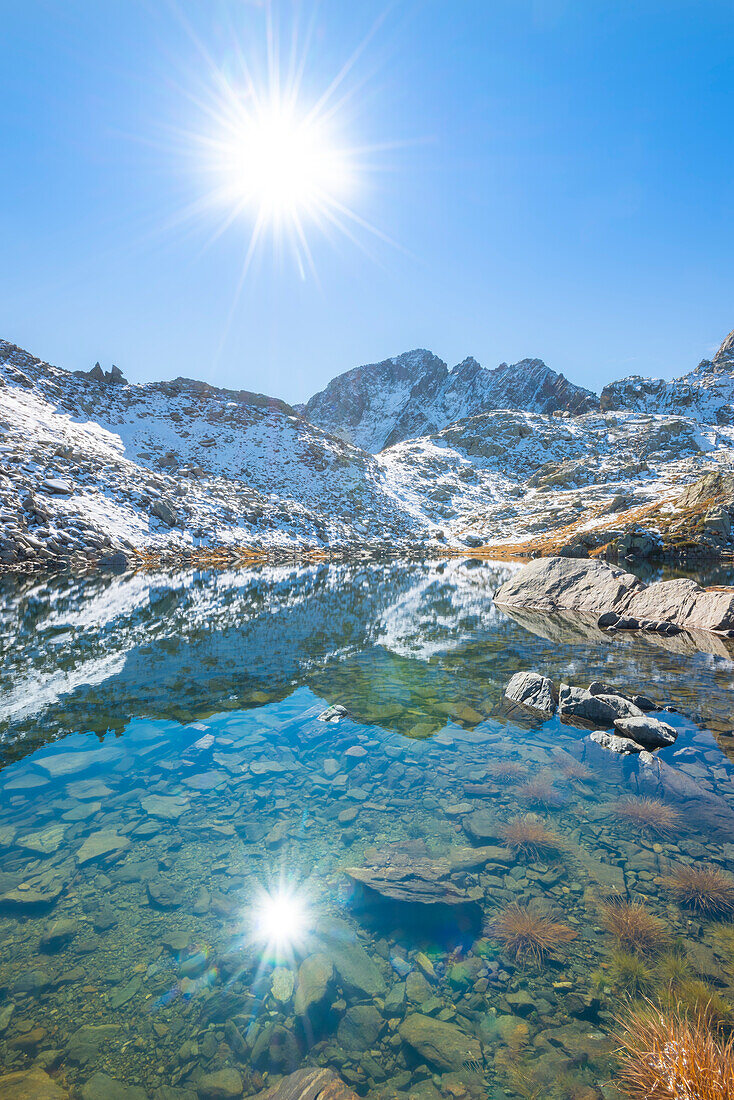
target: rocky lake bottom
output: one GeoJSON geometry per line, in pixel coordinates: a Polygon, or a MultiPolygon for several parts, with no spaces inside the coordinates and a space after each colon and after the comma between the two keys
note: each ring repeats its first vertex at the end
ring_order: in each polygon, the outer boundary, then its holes
{"type": "MultiPolygon", "coordinates": [[[[619,1016],[635,997],[698,1007],[722,1023],[734,1020],[734,878],[734,742],[734,642],[717,637],[612,637],[568,617],[507,616],[491,597],[514,565],[456,560],[409,565],[373,563],[233,572],[0,580],[0,943],[0,1097],[3,1075],[38,1069],[55,1081],[60,1095],[91,1100],[203,1100],[254,1095],[302,1066],[328,1066],[357,1094],[374,1098],[537,1098],[616,1100],[614,1038],[619,1016]],[[652,786],[637,756],[619,756],[589,741],[589,730],[507,704],[502,688],[521,669],[579,686],[598,680],[665,705],[678,740],[658,753],[673,777],[652,786]],[[709,869],[721,887],[719,908],[696,905],[681,886],[687,868],[709,869]]],[[[733,583],[722,570],[697,576],[701,583],[733,583]]]]}

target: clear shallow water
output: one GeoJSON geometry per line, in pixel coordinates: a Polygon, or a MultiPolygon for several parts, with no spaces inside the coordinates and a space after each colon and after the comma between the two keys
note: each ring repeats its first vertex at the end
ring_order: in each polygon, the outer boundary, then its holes
{"type": "Polygon", "coordinates": [[[0,777],[0,1073],[43,1064],[65,1087],[80,1089],[100,1071],[153,1097],[206,1095],[208,1073],[233,1067],[247,1096],[303,1064],[329,1065],[363,1096],[614,1097],[610,1031],[631,983],[599,908],[612,891],[642,902],[663,921],[670,943],[643,958],[645,988],[660,993],[677,959],[675,997],[734,1000],[732,946],[717,924],[680,908],[663,882],[675,864],[704,861],[734,872],[732,764],[732,653],[718,640],[612,638],[570,619],[506,618],[490,601],[509,566],[454,562],[427,566],[365,565],[229,574],[181,574],[3,584],[3,661],[0,676],[0,718],[5,766],[0,777]],[[678,743],[660,756],[689,786],[646,787],[636,761],[591,751],[583,730],[507,711],[501,700],[503,684],[521,667],[579,684],[598,678],[677,706],[678,743]],[[435,913],[411,902],[384,907],[345,874],[389,859],[427,867],[473,903],[435,913]],[[488,925],[503,906],[516,901],[561,920],[576,934],[541,965],[509,955],[488,925]],[[562,837],[562,852],[535,859],[506,851],[499,833],[508,820],[532,812],[562,837]],[[666,837],[646,832],[613,817],[614,802],[634,794],[657,795],[682,814],[666,837]],[[258,934],[258,915],[267,896],[286,901],[265,917],[269,929],[295,912],[298,938],[275,946],[258,934]],[[350,716],[329,724],[316,716],[338,702],[350,716]]]}

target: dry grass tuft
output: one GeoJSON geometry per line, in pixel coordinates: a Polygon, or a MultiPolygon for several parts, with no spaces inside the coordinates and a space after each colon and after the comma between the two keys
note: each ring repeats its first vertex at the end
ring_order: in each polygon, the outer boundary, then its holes
{"type": "Polygon", "coordinates": [[[681,815],[676,811],[659,800],[651,798],[637,797],[631,797],[613,803],[612,808],[613,816],[638,828],[643,829],[663,837],[669,837],[680,821],[681,815]]]}
{"type": "Polygon", "coordinates": [[[503,783],[511,783],[519,779],[524,775],[526,770],[519,762],[511,760],[499,760],[489,765],[489,771],[492,777],[496,782],[503,783]]]}
{"type": "Polygon", "coordinates": [[[542,964],[546,957],[561,946],[576,938],[577,933],[564,923],[533,911],[530,907],[514,902],[501,909],[489,925],[489,933],[501,943],[508,953],[518,959],[532,958],[537,964],[542,964]]]}
{"type": "Polygon", "coordinates": [[[542,778],[529,780],[517,788],[517,796],[528,805],[541,807],[547,809],[560,808],[565,801],[562,795],[554,786],[552,782],[542,778]]]}
{"type": "Polygon", "coordinates": [[[734,1100],[734,1038],[725,1039],[699,1016],[691,1019],[676,1011],[661,1011],[648,1002],[619,1022],[618,1041],[619,1083],[630,1100],[734,1100]]]}
{"type": "Polygon", "coordinates": [[[637,902],[618,901],[604,906],[601,911],[601,923],[604,928],[613,935],[622,948],[629,951],[639,951],[645,953],[656,953],[668,944],[668,935],[663,922],[637,902]]]}
{"type": "Polygon", "coordinates": [[[714,867],[698,867],[681,865],[665,881],[666,887],[681,905],[708,916],[723,918],[730,918],[734,916],[734,880],[723,872],[714,867]]]}
{"type": "Polygon", "coordinates": [[[511,849],[520,855],[533,859],[550,856],[558,856],[564,849],[565,845],[563,839],[554,831],[547,828],[541,820],[530,815],[513,818],[500,830],[502,838],[511,849]]]}

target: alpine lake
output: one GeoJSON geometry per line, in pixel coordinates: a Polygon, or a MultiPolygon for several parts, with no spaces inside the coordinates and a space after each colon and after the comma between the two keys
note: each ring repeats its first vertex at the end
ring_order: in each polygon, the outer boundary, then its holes
{"type": "MultiPolygon", "coordinates": [[[[676,870],[690,865],[734,873],[734,642],[717,637],[611,635],[567,617],[504,614],[491,597],[514,564],[455,559],[412,563],[370,561],[241,571],[0,578],[0,1076],[39,1067],[70,1097],[86,1100],[210,1100],[256,1094],[302,1066],[328,1066],[358,1095],[373,1098],[530,1098],[615,1100],[615,1022],[636,996],[703,1006],[723,1020],[734,1012],[734,923],[689,907],[674,886],[676,870]],[[659,752],[675,781],[649,789],[638,756],[620,756],[588,741],[590,730],[508,704],[502,690],[519,669],[585,688],[595,679],[672,708],[662,716],[679,733],[675,744],[659,752]],[[655,919],[645,942],[620,934],[613,913],[633,901],[655,919]],[[538,950],[511,935],[517,917],[539,922],[550,942],[538,950]],[[541,826],[541,840],[523,842],[518,826],[541,826]]],[[[701,583],[733,583],[731,571],[710,569],[701,583]]]]}

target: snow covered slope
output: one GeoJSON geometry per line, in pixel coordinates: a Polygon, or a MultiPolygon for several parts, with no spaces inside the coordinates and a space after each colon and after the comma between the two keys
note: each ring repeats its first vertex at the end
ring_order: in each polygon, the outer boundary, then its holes
{"type": "Polygon", "coordinates": [[[515,411],[493,411],[460,421],[432,436],[406,441],[385,450],[378,456],[394,492],[416,513],[440,525],[451,536],[468,535],[486,542],[514,541],[534,533],[549,532],[583,520],[612,529],[619,526],[619,516],[630,509],[657,502],[701,477],[707,470],[734,470],[734,427],[702,426],[687,418],[630,412],[585,414],[569,419],[515,411]]]}
{"type": "MultiPolygon", "coordinates": [[[[283,401],[244,391],[229,391],[186,379],[129,386],[118,371],[72,374],[43,362],[11,344],[0,342],[0,566],[79,564],[115,550],[184,555],[199,548],[331,550],[367,544],[377,549],[432,541],[434,546],[508,542],[564,530],[625,532],[643,510],[672,502],[703,475],[729,475],[734,469],[734,419],[725,412],[734,384],[734,335],[710,362],[685,377],[689,414],[647,411],[637,391],[627,398],[622,382],[614,400],[635,406],[599,410],[593,397],[534,360],[488,372],[469,359],[451,371],[430,352],[419,351],[341,376],[322,395],[325,410],[348,412],[351,428],[375,454],[310,422],[283,401]],[[516,406],[466,414],[466,409],[492,400],[516,406]]],[[[701,533],[720,545],[733,538],[734,504],[706,490],[694,506],[701,533]]],[[[675,383],[660,383],[666,403],[674,405],[675,383]]]]}
{"type": "Polygon", "coordinates": [[[409,538],[417,523],[385,489],[383,470],[372,456],[307,423],[286,404],[254,394],[221,390],[184,379],[140,386],[72,374],[39,361],[13,345],[0,342],[0,559],[38,561],[113,547],[160,548],[231,543],[252,547],[342,545],[367,538],[409,538]]]}
{"type": "Polygon", "coordinates": [[[339,376],[300,408],[311,422],[374,453],[397,442],[438,431],[459,419],[495,408],[512,408],[541,413],[563,410],[576,413],[598,408],[598,398],[589,391],[574,385],[547,367],[540,359],[525,359],[513,365],[502,364],[494,370],[486,370],[471,356],[449,371],[445,363],[429,351],[418,349],[379,363],[358,367],[339,376]]]}
{"type": "Polygon", "coordinates": [[[704,360],[691,372],[671,381],[632,376],[605,386],[601,396],[601,409],[631,409],[659,413],[676,413],[693,418],[703,423],[718,424],[734,424],[734,330],[724,340],[712,360],[704,360]]]}

